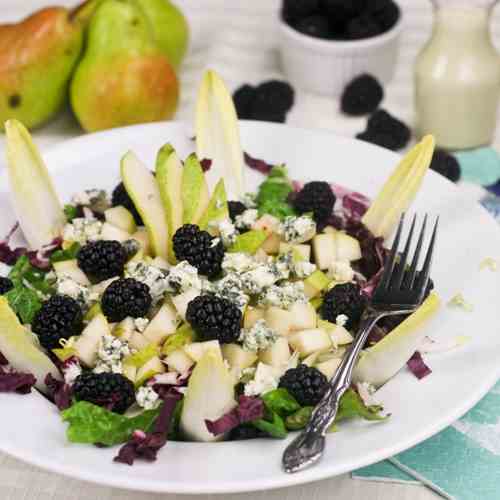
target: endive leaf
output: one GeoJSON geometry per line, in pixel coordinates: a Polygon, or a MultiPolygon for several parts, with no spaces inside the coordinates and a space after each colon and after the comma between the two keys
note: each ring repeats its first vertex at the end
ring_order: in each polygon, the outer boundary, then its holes
{"type": "Polygon", "coordinates": [[[10,183],[12,200],[18,221],[25,237],[31,249],[38,249],[50,243],[61,234],[66,220],[64,212],[45,164],[27,129],[18,120],[10,120],[5,123],[7,142],[8,175],[10,183]]]}
{"type": "Polygon", "coordinates": [[[381,236],[387,238],[391,235],[401,216],[409,207],[415,198],[421,186],[424,177],[430,166],[435,146],[435,141],[433,136],[428,135],[405,156],[385,184],[362,219],[363,224],[377,237],[381,236]]]}
{"type": "Polygon", "coordinates": [[[212,167],[206,174],[208,184],[212,189],[219,178],[224,178],[228,195],[233,199],[238,199],[244,194],[244,182],[243,173],[244,161],[240,138],[239,126],[236,112],[232,98],[226,86],[218,74],[210,70],[205,73],[198,95],[196,111],[196,151],[199,159],[207,158],[213,161],[212,167]]]}
{"type": "Polygon", "coordinates": [[[354,382],[366,382],[378,387],[382,386],[400,370],[401,370],[421,344],[422,340],[428,332],[427,325],[430,319],[434,317],[440,307],[441,302],[437,294],[433,292],[416,311],[374,346],[364,351],[354,371],[354,382]]]}

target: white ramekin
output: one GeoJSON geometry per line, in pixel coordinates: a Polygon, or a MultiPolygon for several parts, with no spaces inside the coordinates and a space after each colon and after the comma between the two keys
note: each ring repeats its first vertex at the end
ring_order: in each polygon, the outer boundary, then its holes
{"type": "Polygon", "coordinates": [[[398,54],[400,36],[402,31],[403,21],[401,13],[399,20],[393,28],[384,34],[367,39],[356,41],[347,41],[325,40],[308,36],[297,31],[280,19],[280,34],[279,38],[282,66],[287,77],[292,84],[308,92],[336,97],[341,94],[347,83],[357,76],[363,73],[369,73],[376,77],[382,84],[387,84],[394,76],[398,54]]]}

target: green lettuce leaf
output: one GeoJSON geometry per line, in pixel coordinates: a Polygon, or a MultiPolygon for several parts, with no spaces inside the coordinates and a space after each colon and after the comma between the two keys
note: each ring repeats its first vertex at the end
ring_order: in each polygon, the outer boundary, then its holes
{"type": "Polygon", "coordinates": [[[81,401],[74,404],[69,408],[61,413],[62,419],[69,424],[66,435],[69,441],[74,443],[101,444],[111,446],[127,442],[134,430],[149,431],[160,412],[161,407],[153,410],[147,410],[134,417],[128,417],[114,413],[88,402],[81,401]]]}
{"type": "Polygon", "coordinates": [[[76,206],[70,204],[66,204],[63,209],[67,220],[67,222],[71,222],[73,219],[77,217],[78,211],[76,206]]]}
{"type": "Polygon", "coordinates": [[[12,310],[20,317],[22,324],[30,324],[41,307],[42,303],[37,293],[31,289],[21,286],[16,286],[5,295],[12,310]]]}
{"type": "Polygon", "coordinates": [[[336,418],[336,422],[356,417],[371,421],[379,421],[387,419],[389,417],[379,413],[383,411],[383,407],[379,405],[366,406],[362,399],[357,392],[349,388],[343,396],[340,402],[339,410],[336,418]]]}
{"type": "Polygon", "coordinates": [[[262,399],[266,407],[270,412],[274,412],[283,417],[285,417],[297,411],[301,408],[299,403],[289,393],[285,388],[279,388],[263,394],[262,399]]]}
{"type": "Polygon", "coordinates": [[[265,419],[259,419],[252,422],[250,424],[269,435],[271,437],[278,439],[283,439],[287,437],[287,430],[285,426],[284,420],[275,412],[269,412],[265,419]]]}
{"type": "Polygon", "coordinates": [[[256,200],[260,215],[269,214],[283,220],[287,216],[294,215],[295,212],[293,208],[287,201],[289,195],[293,190],[292,183],[288,177],[286,168],[283,166],[274,166],[269,175],[259,188],[256,200]]]}
{"type": "Polygon", "coordinates": [[[309,406],[301,408],[294,413],[288,416],[285,421],[286,428],[292,431],[303,429],[309,421],[313,411],[315,407],[309,406]]]}
{"type": "Polygon", "coordinates": [[[53,263],[75,259],[81,247],[79,243],[75,241],[70,247],[66,249],[62,249],[58,250],[51,255],[50,259],[51,263],[53,263]]]}

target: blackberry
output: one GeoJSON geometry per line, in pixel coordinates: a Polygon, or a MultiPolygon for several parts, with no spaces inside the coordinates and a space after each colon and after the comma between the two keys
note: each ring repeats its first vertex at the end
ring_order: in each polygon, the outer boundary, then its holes
{"type": "Polygon", "coordinates": [[[253,120],[260,121],[278,123],[286,123],[286,112],[277,112],[271,110],[267,112],[262,112],[257,115],[253,115],[252,118],[253,120]]]}
{"type": "Polygon", "coordinates": [[[235,221],[236,217],[246,211],[247,207],[241,202],[237,201],[228,201],[228,206],[230,218],[233,222],[235,221]]]}
{"type": "Polygon", "coordinates": [[[117,373],[100,373],[84,372],[77,377],[72,388],[74,397],[78,401],[86,401],[105,408],[116,413],[124,413],[135,401],[135,395],[134,384],[128,379],[122,375],[117,373]]]}
{"type": "Polygon", "coordinates": [[[0,295],[3,295],[10,291],[10,290],[14,288],[13,282],[8,278],[4,277],[0,277],[0,295]]]}
{"type": "Polygon", "coordinates": [[[143,221],[141,216],[137,210],[124,185],[123,182],[116,186],[112,194],[112,206],[122,206],[129,210],[132,214],[137,225],[140,226],[144,225],[143,221]]]}
{"type": "Polygon", "coordinates": [[[411,132],[406,124],[389,114],[387,111],[380,109],[371,115],[367,123],[367,129],[363,132],[357,135],[357,138],[395,151],[404,148],[408,143],[411,137],[411,132]]]}
{"type": "Polygon", "coordinates": [[[63,295],[54,295],[50,299],[43,303],[42,307],[35,316],[32,325],[32,331],[37,335],[41,345],[48,350],[60,347],[60,340],[69,338],[80,333],[83,325],[83,317],[81,308],[77,301],[70,297],[63,295]]]}
{"type": "Polygon", "coordinates": [[[101,300],[101,307],[104,314],[111,322],[119,322],[128,317],[132,317],[137,318],[146,316],[151,306],[152,300],[149,287],[146,285],[132,278],[127,278],[114,281],[105,290],[101,300]]]}
{"type": "Polygon", "coordinates": [[[373,37],[378,35],[382,33],[382,30],[376,21],[368,14],[364,14],[349,21],[346,26],[346,34],[348,39],[355,40],[364,39],[373,37]]]}
{"type": "Polygon", "coordinates": [[[320,2],[319,0],[284,0],[283,2],[282,15],[284,20],[289,23],[292,24],[299,20],[311,15],[315,14],[319,10],[320,2]]]}
{"type": "Polygon", "coordinates": [[[330,28],[330,24],[328,18],[322,15],[317,14],[315,15],[309,16],[297,22],[295,26],[296,30],[306,35],[317,38],[328,39],[332,37],[332,33],[330,28]]]}
{"type": "Polygon", "coordinates": [[[250,425],[241,425],[230,431],[228,438],[230,441],[245,440],[261,438],[267,437],[267,435],[262,431],[250,425]]]}
{"type": "Polygon", "coordinates": [[[284,117],[294,104],[294,91],[290,84],[284,81],[274,80],[270,80],[262,83],[255,89],[255,95],[252,106],[252,118],[260,120],[271,117],[279,118],[284,117]]]}
{"type": "Polygon", "coordinates": [[[231,343],[236,341],[240,335],[242,318],[242,314],[239,308],[229,300],[215,296],[209,295],[203,295],[195,298],[188,305],[186,315],[186,319],[197,333],[204,340],[217,340],[221,343],[231,343]]]}
{"type": "Polygon", "coordinates": [[[431,163],[430,168],[449,179],[450,181],[454,182],[458,182],[461,176],[460,167],[456,157],[442,150],[436,150],[433,155],[431,163]]]}
{"type": "Polygon", "coordinates": [[[328,381],[325,375],[316,368],[301,364],[296,368],[292,368],[287,370],[279,382],[279,387],[287,390],[297,401],[301,406],[314,406],[318,404],[328,389],[328,381]]]}
{"type": "Polygon", "coordinates": [[[393,0],[371,0],[368,6],[368,11],[372,17],[377,23],[383,32],[390,30],[397,22],[401,14],[398,6],[393,0]]]}
{"type": "Polygon", "coordinates": [[[236,90],[233,95],[233,99],[234,103],[237,113],[239,119],[252,119],[252,106],[254,101],[255,95],[255,87],[245,84],[236,90]]]}
{"type": "Polygon", "coordinates": [[[79,268],[88,276],[93,280],[99,282],[113,277],[122,275],[127,258],[127,254],[121,243],[117,241],[111,241],[101,240],[88,243],[79,250],[77,258],[79,268]]]}
{"type": "Polygon", "coordinates": [[[332,213],[336,198],[330,186],[327,182],[319,181],[314,181],[306,184],[304,186],[293,198],[293,205],[297,212],[301,214],[309,212],[313,212],[314,218],[317,223],[321,223],[330,217],[332,213]]]}
{"type": "Polygon", "coordinates": [[[320,309],[321,318],[335,324],[339,315],[344,315],[348,317],[345,326],[348,329],[355,327],[359,321],[365,307],[366,302],[361,293],[360,287],[356,284],[352,283],[345,283],[336,286],[325,294],[323,303],[320,309]]]}
{"type": "Polygon", "coordinates": [[[383,88],[376,78],[368,74],[362,74],[347,85],[343,93],[341,100],[341,108],[344,113],[353,116],[357,116],[372,113],[377,109],[384,96],[384,92],[383,88]]]}
{"type": "Polygon", "coordinates": [[[220,274],[222,261],[224,256],[224,248],[222,242],[211,236],[208,232],[200,230],[198,225],[186,224],[177,230],[173,238],[173,247],[175,255],[178,261],[186,261],[197,269],[199,273],[209,278],[213,278],[220,274]]]}

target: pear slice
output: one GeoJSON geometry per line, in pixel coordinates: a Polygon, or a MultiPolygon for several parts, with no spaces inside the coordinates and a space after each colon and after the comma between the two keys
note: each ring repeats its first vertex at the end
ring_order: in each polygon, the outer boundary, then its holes
{"type": "Polygon", "coordinates": [[[150,243],[155,256],[160,256],[167,260],[169,236],[167,223],[164,209],[158,185],[155,178],[150,170],[143,164],[139,160],[133,152],[129,151],[121,160],[121,176],[127,191],[143,220],[147,229],[150,243]]]}
{"type": "Polygon", "coordinates": [[[430,319],[434,317],[440,307],[440,299],[436,293],[431,293],[421,306],[411,315],[380,341],[372,347],[363,352],[361,357],[354,370],[354,382],[366,382],[378,387],[384,384],[401,370],[421,344],[422,340],[429,331],[427,327],[430,319]]]}
{"type": "Polygon", "coordinates": [[[389,237],[396,226],[403,212],[407,210],[413,201],[429,168],[433,156],[435,145],[435,140],[433,136],[427,135],[404,157],[386,183],[362,219],[363,224],[377,237],[381,236],[385,238],[389,237]]]}
{"type": "Polygon", "coordinates": [[[160,193],[162,199],[168,227],[168,232],[170,236],[168,248],[169,262],[174,263],[176,261],[172,246],[172,238],[177,230],[183,223],[183,203],[182,190],[183,168],[180,160],[173,147],[169,143],[161,148],[157,155],[156,164],[156,180],[158,184],[160,193]]]}
{"type": "Polygon", "coordinates": [[[227,202],[227,197],[224,180],[220,179],[213,192],[212,196],[206,209],[198,224],[201,229],[208,229],[209,223],[222,220],[229,218],[229,212],[227,202]]]}
{"type": "Polygon", "coordinates": [[[196,225],[206,210],[209,202],[209,192],[208,187],[203,170],[197,156],[193,152],[185,161],[183,169],[181,193],[182,197],[183,215],[182,219],[184,224],[189,223],[196,225]]]}
{"type": "Polygon", "coordinates": [[[98,352],[101,340],[105,335],[111,333],[109,324],[106,318],[103,314],[98,314],[88,324],[74,344],[73,347],[79,360],[83,362],[88,367],[95,367],[98,352]]]}
{"type": "Polygon", "coordinates": [[[222,358],[210,350],[204,354],[195,367],[190,378],[184,400],[180,422],[180,428],[185,437],[192,441],[211,442],[220,440],[223,436],[214,436],[208,431],[205,421],[218,419],[235,406],[233,378],[230,374],[222,358]]]}
{"type": "Polygon", "coordinates": [[[50,374],[59,381],[62,377],[56,366],[45,353],[36,347],[32,335],[19,321],[16,315],[10,307],[5,297],[0,297],[0,351],[6,358],[14,369],[19,372],[32,374],[36,379],[35,387],[43,393],[49,393],[45,381],[46,376],[50,374]]]}
{"type": "Polygon", "coordinates": [[[222,177],[226,180],[229,194],[232,199],[240,199],[244,193],[244,159],[241,144],[238,120],[234,104],[230,93],[221,78],[214,71],[208,70],[204,76],[199,91],[197,100],[195,125],[196,129],[196,151],[199,159],[211,159],[213,163],[211,168],[206,175],[210,188],[222,177]]]}
{"type": "Polygon", "coordinates": [[[140,387],[142,385],[148,380],[154,376],[158,374],[166,372],[165,366],[162,362],[158,356],[154,356],[141,367],[137,371],[135,379],[135,383],[136,387],[140,387]]]}
{"type": "Polygon", "coordinates": [[[8,120],[5,124],[5,129],[7,141],[7,168],[13,205],[22,231],[31,249],[38,249],[50,243],[57,237],[61,235],[66,219],[64,212],[47,169],[38,150],[26,128],[18,120],[8,120]]]}
{"type": "Polygon", "coordinates": [[[222,353],[220,345],[218,340],[209,340],[211,341],[197,342],[192,343],[184,346],[184,351],[194,362],[199,362],[204,355],[209,351],[213,352],[222,359],[222,353]]]}

